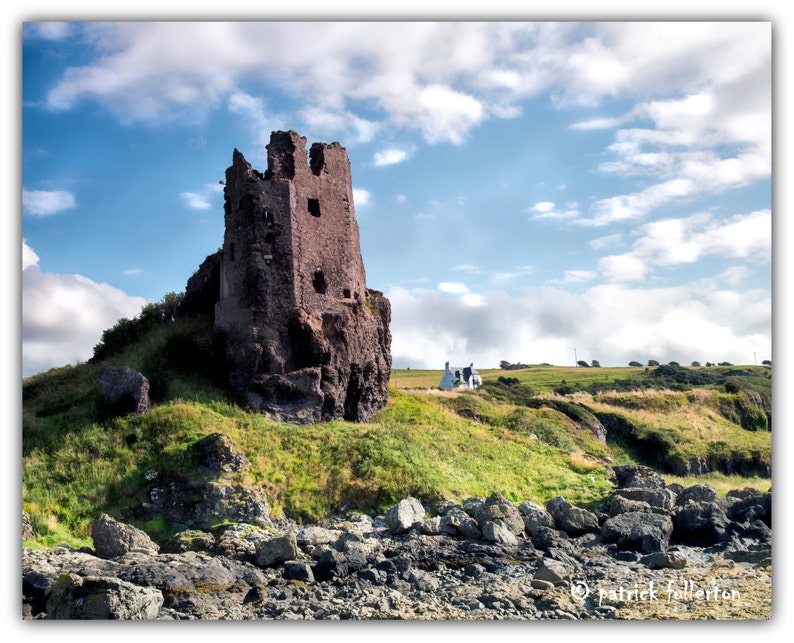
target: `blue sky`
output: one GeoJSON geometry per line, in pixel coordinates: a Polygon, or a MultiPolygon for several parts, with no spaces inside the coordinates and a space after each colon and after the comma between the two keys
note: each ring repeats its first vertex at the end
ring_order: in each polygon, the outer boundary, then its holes
{"type": "Polygon", "coordinates": [[[27,23],[21,31],[22,375],[88,359],[103,330],[170,291],[180,292],[201,261],[221,245],[223,233],[222,180],[235,147],[258,169],[266,168],[264,147],[273,129],[294,129],[312,141],[340,141],[349,151],[368,287],[384,291],[392,302],[393,366],[439,368],[448,360],[495,368],[501,360],[572,365],[575,358],[623,366],[631,360],[760,362],[772,358],[772,25],[768,22],[644,22],[214,23],[27,23]]]}

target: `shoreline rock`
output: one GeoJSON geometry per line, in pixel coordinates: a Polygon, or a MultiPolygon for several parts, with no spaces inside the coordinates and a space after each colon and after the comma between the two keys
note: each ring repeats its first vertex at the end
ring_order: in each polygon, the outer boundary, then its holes
{"type": "MultiPolygon", "coordinates": [[[[26,618],[108,618],[174,620],[365,619],[501,620],[506,619],[766,619],[771,617],[771,493],[737,493],[719,499],[709,488],[688,488],[677,494],[684,504],[664,511],[636,511],[636,503],[607,503],[591,512],[557,499],[552,508],[567,510],[558,523],[547,510],[533,503],[514,503],[500,495],[440,505],[439,515],[426,518],[421,502],[409,497],[377,517],[355,514],[333,516],[319,524],[301,525],[287,519],[267,525],[237,524],[209,532],[192,530],[173,540],[168,553],[148,547],[129,547],[114,558],[62,547],[41,551],[23,548],[23,613],[26,618]],[[588,512],[588,530],[570,529],[571,508],[588,512]],[[69,607],[77,595],[92,609],[69,607]],[[674,518],[685,507],[687,521],[674,518]],[[686,542],[693,528],[699,541],[686,542]],[[590,514],[600,527],[592,529],[590,514]],[[720,529],[713,529],[716,514],[720,529]],[[627,510],[610,515],[622,506],[627,510]]],[[[120,539],[133,527],[113,525],[120,539]]]]}

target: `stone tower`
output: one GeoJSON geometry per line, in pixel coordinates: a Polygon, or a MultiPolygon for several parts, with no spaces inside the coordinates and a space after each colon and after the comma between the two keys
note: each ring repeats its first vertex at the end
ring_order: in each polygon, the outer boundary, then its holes
{"type": "Polygon", "coordinates": [[[306,423],[340,419],[365,421],[386,403],[390,366],[390,303],[381,293],[367,289],[354,209],[350,165],[346,150],[338,143],[313,143],[307,157],[306,140],[295,132],[273,132],[268,147],[268,168],[264,174],[254,169],[236,149],[225,177],[225,236],[220,258],[220,297],[215,306],[215,328],[225,336],[231,387],[249,407],[282,421],[306,423]]]}

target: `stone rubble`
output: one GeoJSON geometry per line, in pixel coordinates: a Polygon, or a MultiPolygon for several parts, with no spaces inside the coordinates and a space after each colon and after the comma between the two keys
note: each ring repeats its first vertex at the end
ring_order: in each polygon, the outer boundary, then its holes
{"type": "Polygon", "coordinates": [[[669,509],[632,497],[621,514],[613,498],[592,510],[574,507],[559,497],[544,507],[529,502],[515,503],[498,494],[457,504],[449,501],[438,506],[437,515],[428,517],[416,498],[406,498],[381,516],[346,513],[312,526],[270,517],[267,525],[238,524],[205,531],[183,531],[161,548],[134,547],[110,559],[98,556],[96,551],[58,547],[43,551],[23,548],[23,613],[26,618],[197,620],[262,620],[419,619],[423,620],[590,619],[767,619],[771,617],[771,492],[735,491],[722,498],[705,485],[675,490],[641,467],[615,467],[619,482],[641,472],[657,486],[629,487],[664,492],[664,502],[673,501],[669,509]],[[638,502],[663,511],[637,511],[638,502]]]}

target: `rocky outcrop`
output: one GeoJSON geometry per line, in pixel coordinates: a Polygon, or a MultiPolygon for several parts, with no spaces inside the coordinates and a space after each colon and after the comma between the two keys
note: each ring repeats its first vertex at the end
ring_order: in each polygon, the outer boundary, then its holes
{"type": "Polygon", "coordinates": [[[120,415],[137,414],[144,413],[150,409],[149,392],[149,380],[139,372],[127,366],[116,368],[107,368],[102,371],[99,384],[100,388],[101,402],[100,413],[102,417],[112,417],[120,415]]]}
{"type": "Polygon", "coordinates": [[[117,557],[134,550],[146,550],[155,552],[159,551],[159,546],[151,540],[146,533],[132,526],[118,522],[106,514],[102,514],[95,522],[92,529],[92,535],[96,553],[100,558],[111,559],[117,557]]]}
{"type": "Polygon", "coordinates": [[[153,620],[157,618],[164,601],[162,592],[154,588],[142,587],[111,577],[80,576],[72,573],[64,573],[54,584],[47,602],[47,619],[114,620],[153,620]]]}
{"type": "MultiPolygon", "coordinates": [[[[440,504],[437,515],[427,518],[419,500],[407,498],[377,517],[355,514],[333,516],[319,525],[299,525],[285,518],[265,525],[241,524],[181,533],[171,554],[138,547],[110,559],[62,547],[43,551],[23,549],[23,608],[27,618],[286,619],[525,619],[686,618],[767,619],[771,612],[771,528],[755,516],[765,509],[771,494],[736,492],[726,498],[717,497],[709,487],[678,488],[683,503],[670,510],[624,511],[608,516],[609,501],[587,514],[603,525],[593,532],[589,518],[578,517],[588,528],[576,536],[548,523],[553,517],[535,503],[514,503],[500,495],[440,504]],[[712,525],[715,506],[729,506],[727,521],[724,534],[704,531],[699,544],[681,542],[691,525],[675,519],[684,509],[695,525],[712,525]],[[622,591],[656,588],[659,600],[618,597],[622,591]],[[719,589],[719,600],[697,600],[693,592],[719,589]]],[[[561,498],[550,507],[570,520],[576,507],[561,498]]],[[[636,486],[637,477],[621,479],[636,486]]]]}

